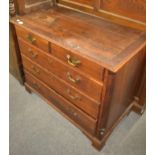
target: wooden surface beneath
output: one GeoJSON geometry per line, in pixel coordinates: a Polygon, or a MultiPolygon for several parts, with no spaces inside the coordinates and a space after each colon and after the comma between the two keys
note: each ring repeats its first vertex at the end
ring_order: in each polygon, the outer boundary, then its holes
{"type": "Polygon", "coordinates": [[[125,27],[112,23],[73,11],[68,9],[60,8],[55,8],[47,10],[42,10],[20,17],[14,18],[13,23],[18,24],[16,21],[17,18],[23,20],[23,25],[19,25],[34,32],[37,33],[46,39],[72,51],[82,55],[102,65],[110,70],[115,72],[142,48],[145,46],[145,32],[140,31],[125,27]]]}

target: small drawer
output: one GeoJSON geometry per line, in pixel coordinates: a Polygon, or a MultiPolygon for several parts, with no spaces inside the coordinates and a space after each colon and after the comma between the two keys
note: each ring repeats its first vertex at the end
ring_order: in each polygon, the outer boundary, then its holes
{"type": "Polygon", "coordinates": [[[95,132],[96,124],[96,120],[93,119],[83,112],[77,108],[64,98],[60,95],[55,92],[55,91],[51,89],[45,84],[33,76],[27,73],[25,74],[26,84],[27,84],[35,90],[44,97],[51,102],[51,104],[58,108],[62,112],[65,114],[77,124],[79,125],[87,131],[92,134],[96,133],[95,132]]]}
{"type": "Polygon", "coordinates": [[[91,76],[97,80],[101,80],[102,82],[103,78],[103,67],[96,63],[91,61],[92,60],[89,60],[85,57],[81,56],[69,51],[70,50],[67,50],[61,47],[51,43],[51,54],[57,58],[62,61],[69,66],[85,73],[91,76]]]}
{"type": "Polygon", "coordinates": [[[95,119],[97,119],[99,108],[99,103],[96,102],[90,98],[78,91],[72,87],[70,87],[67,83],[62,81],[62,80],[57,78],[57,77],[33,62],[29,59],[22,55],[23,65],[24,65],[24,69],[28,71],[35,76],[40,80],[47,84],[49,87],[53,89],[66,98],[71,102],[82,110],[95,119]]]}
{"type": "Polygon", "coordinates": [[[28,44],[23,41],[19,40],[19,42],[20,48],[22,53],[29,58],[44,68],[66,82],[73,87],[77,88],[78,89],[87,95],[91,97],[97,101],[100,102],[102,89],[103,89],[103,83],[95,80],[93,78],[86,76],[64,64],[57,59],[50,55],[45,53],[38,49],[28,45],[28,44]]]}
{"type": "Polygon", "coordinates": [[[21,38],[32,45],[37,47],[41,49],[46,52],[50,52],[49,43],[47,40],[45,40],[37,35],[27,30],[20,27],[16,26],[16,31],[18,38],[21,38]]]}

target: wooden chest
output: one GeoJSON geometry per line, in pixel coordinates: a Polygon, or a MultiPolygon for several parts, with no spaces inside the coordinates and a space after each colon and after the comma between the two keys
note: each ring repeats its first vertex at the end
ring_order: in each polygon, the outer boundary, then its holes
{"type": "MultiPolygon", "coordinates": [[[[48,103],[55,108],[84,132],[89,137],[93,144],[97,149],[101,149],[111,132],[118,123],[133,107],[133,101],[135,93],[136,83],[140,75],[140,72],[145,59],[145,32],[122,26],[97,18],[71,10],[59,7],[55,7],[47,10],[41,10],[22,16],[17,16],[11,20],[15,27],[21,54],[24,73],[25,73],[25,86],[27,90],[36,92],[42,96],[48,103]]],[[[85,6],[89,2],[90,6],[94,1],[85,1],[85,6]]],[[[79,0],[79,3],[84,1],[79,0]]]]}

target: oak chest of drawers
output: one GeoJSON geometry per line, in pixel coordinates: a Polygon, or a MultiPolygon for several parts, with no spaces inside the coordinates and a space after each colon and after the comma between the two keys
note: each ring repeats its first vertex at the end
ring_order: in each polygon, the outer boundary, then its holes
{"type": "Polygon", "coordinates": [[[89,137],[95,147],[99,149],[103,146],[106,140],[114,128],[123,117],[132,110],[134,96],[135,94],[136,83],[142,68],[141,67],[145,60],[145,33],[141,31],[125,27],[100,19],[64,8],[58,7],[50,9],[37,11],[23,16],[17,16],[11,20],[15,27],[21,54],[22,61],[25,78],[25,86],[27,90],[36,92],[42,96],[47,102],[49,104],[54,107],[73,123],[89,137]]]}

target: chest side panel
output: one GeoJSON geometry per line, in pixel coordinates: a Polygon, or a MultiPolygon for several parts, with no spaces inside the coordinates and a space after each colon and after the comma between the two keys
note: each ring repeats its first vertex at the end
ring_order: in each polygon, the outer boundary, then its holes
{"type": "MultiPolygon", "coordinates": [[[[111,130],[116,126],[118,122],[117,122],[122,116],[127,109],[131,109],[133,105],[132,101],[134,100],[134,99],[136,88],[137,81],[141,75],[141,72],[143,68],[143,64],[145,63],[145,46],[143,49],[116,73],[108,72],[107,71],[106,90],[103,100],[103,106],[101,110],[103,110],[98,125],[99,129],[105,129],[105,134],[109,132],[111,130]]],[[[100,138],[103,135],[99,135],[100,138]]]]}

